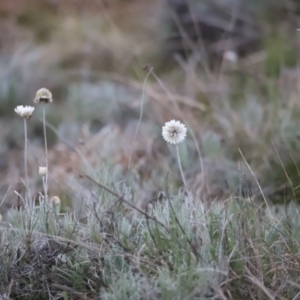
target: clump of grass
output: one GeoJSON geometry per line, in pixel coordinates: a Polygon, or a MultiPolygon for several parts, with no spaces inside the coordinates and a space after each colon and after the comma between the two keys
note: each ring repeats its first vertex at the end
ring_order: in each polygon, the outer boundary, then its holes
{"type": "MultiPolygon", "coordinates": [[[[300,238],[298,217],[292,204],[282,211],[276,212],[271,209],[266,210],[247,195],[247,199],[242,197],[230,197],[226,202],[214,202],[209,204],[191,192],[175,192],[168,188],[157,201],[150,201],[143,209],[137,205],[130,187],[123,185],[118,191],[109,172],[95,170],[99,177],[105,178],[105,184],[81,171],[80,176],[86,180],[82,193],[78,193],[80,200],[80,206],[76,213],[61,213],[61,202],[59,197],[40,197],[36,206],[12,208],[0,225],[0,254],[2,258],[0,265],[0,295],[9,299],[63,298],[142,299],[271,299],[281,298],[296,299],[298,295],[299,279],[298,253],[300,238]]],[[[186,130],[185,125],[176,123],[177,128],[167,131],[174,122],[163,129],[164,137],[167,141],[179,142],[185,138],[186,130]]],[[[39,174],[44,177],[48,172],[48,167],[39,167],[39,174]]],[[[33,202],[30,194],[25,194],[27,201],[33,202]]],[[[185,182],[178,154],[182,177],[185,182]]]]}
{"type": "MultiPolygon", "coordinates": [[[[298,275],[299,223],[295,214],[289,217],[283,213],[280,220],[264,212],[262,208],[244,199],[231,199],[226,203],[216,203],[207,208],[198,198],[188,202],[184,201],[185,194],[169,194],[169,198],[157,203],[153,203],[151,208],[142,211],[129,201],[110,190],[97,193],[97,199],[83,199],[88,208],[80,217],[70,214],[57,214],[53,206],[43,203],[32,211],[12,210],[2,228],[0,250],[2,257],[0,272],[0,292],[10,297],[24,299],[59,297],[66,294],[68,298],[81,297],[111,299],[142,299],[146,294],[149,299],[200,299],[204,298],[219,299],[272,299],[276,297],[292,299],[298,292],[298,275]],[[35,226],[28,228],[26,223],[30,217],[35,226]]],[[[294,209],[290,206],[289,213],[294,209]]]]}

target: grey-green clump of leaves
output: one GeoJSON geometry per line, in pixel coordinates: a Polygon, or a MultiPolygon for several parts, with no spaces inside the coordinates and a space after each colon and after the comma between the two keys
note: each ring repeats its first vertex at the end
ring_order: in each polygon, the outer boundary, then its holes
{"type": "Polygon", "coordinates": [[[130,202],[131,195],[128,191],[125,196],[119,196],[113,191],[100,189],[98,193],[94,192],[82,199],[85,209],[80,215],[59,213],[54,207],[43,201],[32,210],[26,209],[13,209],[8,213],[7,221],[1,223],[0,240],[0,291],[2,299],[293,299],[299,292],[299,258],[300,225],[297,209],[292,204],[281,211],[270,211],[254,203],[249,199],[231,199],[226,202],[206,205],[199,199],[187,193],[166,193],[157,201],[150,202],[145,209],[140,209],[130,202]]]}

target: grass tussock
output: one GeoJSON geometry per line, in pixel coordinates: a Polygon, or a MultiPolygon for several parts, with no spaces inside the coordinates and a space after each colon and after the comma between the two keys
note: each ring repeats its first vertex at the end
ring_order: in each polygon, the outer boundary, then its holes
{"type": "Polygon", "coordinates": [[[11,299],[58,299],[62,298],[71,299],[219,299],[296,299],[299,288],[299,224],[295,206],[286,207],[286,211],[277,212],[265,210],[247,199],[231,199],[224,203],[215,203],[207,207],[201,200],[189,193],[169,194],[161,196],[159,200],[148,204],[147,209],[142,211],[131,203],[132,196],[130,190],[122,197],[102,188],[93,182],[94,188],[93,195],[82,198],[82,205],[86,210],[78,214],[60,213],[53,204],[43,202],[32,210],[24,209],[16,209],[10,211],[6,222],[1,223],[1,240],[0,249],[2,258],[0,271],[1,283],[0,288],[2,296],[11,299]]]}

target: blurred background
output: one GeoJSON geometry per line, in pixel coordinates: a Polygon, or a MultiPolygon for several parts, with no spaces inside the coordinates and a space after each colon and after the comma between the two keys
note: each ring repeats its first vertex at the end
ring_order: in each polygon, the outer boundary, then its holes
{"type": "MultiPolygon", "coordinates": [[[[127,185],[134,189],[135,199],[142,204],[156,198],[159,192],[166,189],[166,184],[177,189],[182,185],[176,161],[175,149],[164,142],[161,136],[161,128],[165,122],[174,119],[188,122],[189,131],[187,140],[180,145],[180,154],[189,189],[205,200],[226,199],[230,194],[261,199],[255,176],[269,201],[282,203],[299,199],[298,187],[300,183],[300,148],[299,49],[300,3],[295,0],[100,0],[11,0],[0,2],[0,191],[3,201],[0,211],[10,207],[17,201],[13,189],[22,189],[23,167],[23,123],[14,112],[15,105],[33,105],[34,94],[40,87],[46,87],[53,93],[54,103],[47,106],[50,183],[50,194],[62,197],[66,209],[71,209],[75,198],[83,193],[84,180],[78,176],[78,169],[86,172],[122,193],[127,185]],[[144,102],[142,119],[135,142],[133,141],[140,116],[141,102],[144,102]],[[154,70],[146,79],[150,67],[154,70]]],[[[38,174],[38,165],[44,165],[42,112],[38,105],[28,125],[29,135],[29,170],[32,189],[37,193],[42,192],[42,182],[38,174]]]]}

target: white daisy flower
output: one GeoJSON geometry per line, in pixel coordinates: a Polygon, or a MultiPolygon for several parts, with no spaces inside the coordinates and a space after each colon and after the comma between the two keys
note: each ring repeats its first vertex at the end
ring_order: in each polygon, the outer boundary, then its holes
{"type": "Polygon", "coordinates": [[[18,115],[26,120],[29,120],[30,119],[33,112],[35,108],[31,106],[26,106],[20,105],[18,106],[13,110],[18,114],[18,115]]]}
{"type": "Polygon", "coordinates": [[[47,173],[47,167],[39,166],[39,175],[41,176],[45,176],[47,173]]]}
{"type": "Polygon", "coordinates": [[[179,121],[173,120],[170,121],[165,123],[165,124],[162,129],[162,135],[165,141],[172,144],[177,144],[181,142],[185,139],[187,131],[187,130],[186,126],[179,121]]]}
{"type": "Polygon", "coordinates": [[[49,90],[45,88],[41,88],[36,92],[36,96],[34,100],[33,100],[35,104],[42,103],[49,103],[53,102],[52,94],[49,90]]]}

